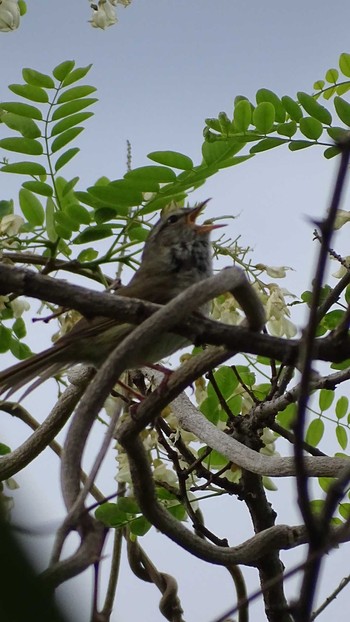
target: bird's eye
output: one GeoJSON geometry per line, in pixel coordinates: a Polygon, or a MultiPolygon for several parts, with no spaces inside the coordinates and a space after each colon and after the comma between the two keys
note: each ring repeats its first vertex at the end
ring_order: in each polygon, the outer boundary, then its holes
{"type": "Polygon", "coordinates": [[[179,216],[175,214],[173,214],[169,216],[167,220],[167,223],[172,224],[178,221],[179,220],[179,216]]]}

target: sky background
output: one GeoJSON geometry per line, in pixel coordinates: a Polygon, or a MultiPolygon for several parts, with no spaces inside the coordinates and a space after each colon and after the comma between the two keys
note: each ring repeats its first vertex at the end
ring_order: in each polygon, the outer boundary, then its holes
{"type": "MultiPolygon", "coordinates": [[[[234,97],[244,95],[254,101],[255,92],[262,87],[295,97],[297,91],[311,92],[314,81],[322,78],[329,67],[337,67],[340,52],[350,52],[350,4],[344,0],[332,4],[315,0],[293,3],[221,0],[215,3],[207,0],[134,0],[127,9],[119,8],[119,23],[103,32],[88,25],[90,10],[87,0],[28,1],[28,11],[17,32],[0,34],[1,72],[1,100],[13,100],[6,84],[22,82],[21,69],[28,66],[48,74],[60,62],[74,58],[77,66],[94,65],[85,82],[97,86],[99,101],[94,107],[95,116],[86,123],[86,131],[76,140],[81,152],[63,172],[66,177],[80,176],[79,189],[84,189],[102,175],[115,179],[126,173],[126,140],[132,143],[132,167],[147,165],[147,152],[171,148],[189,155],[196,164],[200,163],[204,118],[217,116],[221,110],[232,116],[234,97]]],[[[336,161],[325,161],[322,149],[312,148],[296,153],[280,148],[259,155],[244,164],[222,171],[194,193],[190,202],[212,197],[207,213],[211,215],[233,214],[240,216],[230,224],[230,234],[255,250],[252,260],[270,265],[286,265],[294,269],[282,283],[296,294],[309,287],[316,248],[312,243],[312,218],[321,218],[328,204],[336,161]]],[[[193,559],[158,534],[152,533],[141,543],[159,568],[176,576],[187,622],[209,622],[229,607],[234,599],[231,582],[226,571],[193,559]]],[[[40,536],[30,538],[42,565],[48,557],[51,539],[43,534],[57,527],[64,514],[58,483],[59,464],[54,455],[47,453],[16,478],[22,487],[15,494],[16,506],[14,521],[25,524],[29,515],[40,536]]],[[[159,622],[163,619],[157,609],[159,594],[153,586],[142,584],[127,571],[124,564],[118,591],[118,601],[112,622],[131,622],[142,617],[144,622],[159,622]]],[[[253,534],[249,519],[240,502],[225,501],[220,508],[208,499],[208,527],[234,545],[253,534]]],[[[90,571],[59,590],[76,622],[88,620],[92,575],[90,571]]],[[[300,522],[294,494],[287,482],[278,482],[280,493],[269,493],[279,515],[279,522],[300,522]]],[[[340,554],[332,553],[327,563],[333,564],[331,575],[321,588],[320,601],[350,570],[340,559],[349,553],[347,544],[340,554]]],[[[20,424],[3,415],[2,437],[13,447],[25,439],[28,431],[20,424]]],[[[17,176],[2,174],[1,179],[1,198],[16,198],[19,185],[17,176]]],[[[348,618],[348,596],[342,595],[324,615],[337,615],[339,622],[348,618]]],[[[47,412],[46,401],[31,397],[28,402],[32,414],[41,420],[47,412]]],[[[104,467],[101,477],[104,492],[110,492],[110,473],[114,471],[112,456],[104,467]]],[[[251,589],[258,587],[257,573],[250,569],[243,569],[251,589]]],[[[346,234],[342,232],[336,250],[348,255],[346,234]]],[[[42,325],[33,328],[32,345],[41,342],[42,325]]],[[[290,552],[282,555],[287,564],[301,553],[290,552]]],[[[261,619],[261,608],[255,607],[255,619],[261,619]]]]}

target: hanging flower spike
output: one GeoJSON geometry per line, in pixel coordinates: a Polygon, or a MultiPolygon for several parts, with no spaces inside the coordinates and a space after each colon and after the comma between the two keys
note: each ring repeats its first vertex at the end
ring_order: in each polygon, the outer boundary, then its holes
{"type": "Polygon", "coordinates": [[[20,9],[17,0],[0,0],[0,32],[10,32],[17,29],[20,23],[20,9]]]}

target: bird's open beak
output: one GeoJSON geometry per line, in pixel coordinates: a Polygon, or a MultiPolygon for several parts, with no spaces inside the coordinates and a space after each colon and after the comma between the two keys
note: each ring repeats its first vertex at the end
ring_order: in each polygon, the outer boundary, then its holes
{"type": "Polygon", "coordinates": [[[186,219],[187,224],[194,226],[196,229],[197,233],[202,234],[210,232],[215,229],[217,229],[226,226],[226,224],[222,224],[206,223],[199,225],[196,224],[196,219],[204,209],[210,199],[207,199],[196,206],[187,214],[186,219]]]}

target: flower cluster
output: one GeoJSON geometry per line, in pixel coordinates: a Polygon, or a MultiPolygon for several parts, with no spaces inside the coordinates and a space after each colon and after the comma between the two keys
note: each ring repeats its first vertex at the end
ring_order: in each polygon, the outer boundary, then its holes
{"type": "Polygon", "coordinates": [[[131,0],[99,0],[97,4],[91,4],[92,11],[92,15],[89,21],[92,27],[96,28],[105,29],[110,26],[115,24],[118,21],[115,8],[117,4],[121,4],[125,7],[131,3],[131,0]]]}

